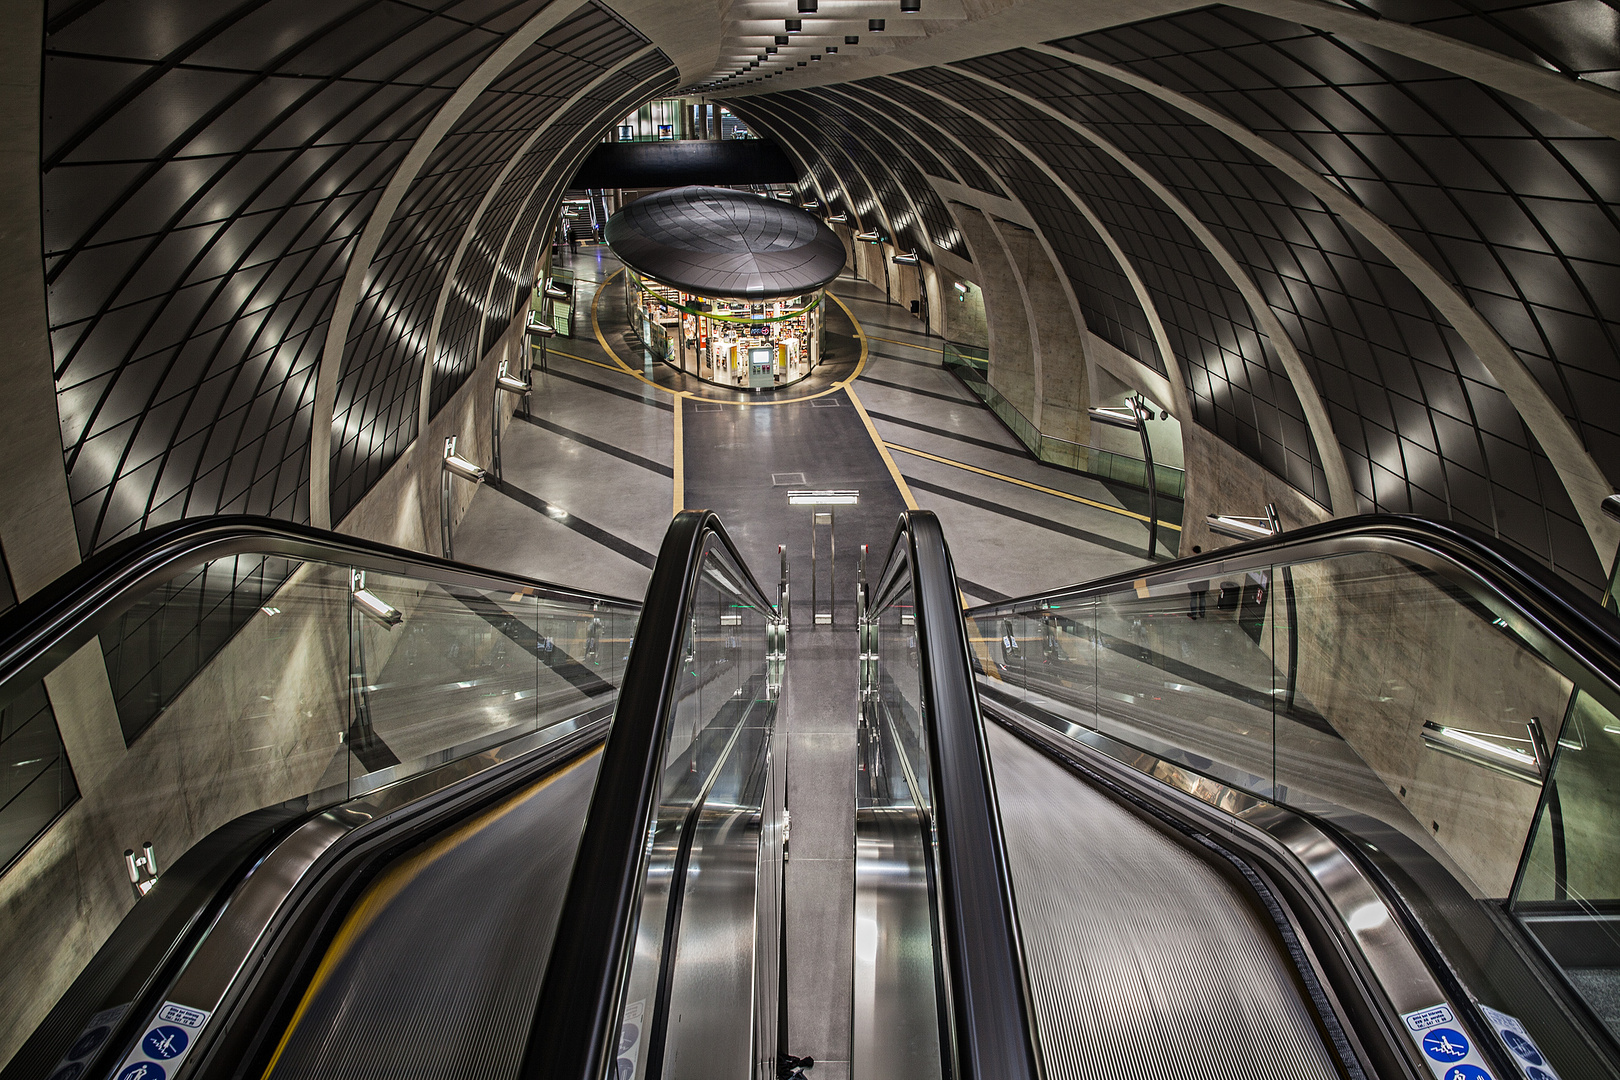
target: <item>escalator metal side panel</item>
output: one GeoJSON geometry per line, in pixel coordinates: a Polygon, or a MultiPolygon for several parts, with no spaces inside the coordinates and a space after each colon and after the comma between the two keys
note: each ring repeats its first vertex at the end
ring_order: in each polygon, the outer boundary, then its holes
{"type": "Polygon", "coordinates": [[[208,1023],[193,1036],[194,1047],[174,1076],[178,1079],[211,1074],[215,1064],[209,1060],[235,1003],[248,989],[256,968],[278,948],[298,945],[277,940],[292,911],[315,878],[345,850],[394,825],[401,812],[413,821],[419,812],[462,800],[492,781],[503,786],[515,776],[545,771],[591,751],[605,738],[609,720],[600,715],[558,739],[555,732],[541,732],[397,784],[315,816],[289,834],[257,863],[233,892],[191,956],[159,1000],[146,1003],[149,1027],[161,1004],[174,1003],[209,1015],[208,1023]]]}
{"type": "Polygon", "coordinates": [[[1147,1080],[1184,1076],[1223,1076],[1301,1080],[1341,1080],[1340,1062],[1323,1038],[1290,960],[1252,900],[1203,856],[1003,729],[986,732],[997,778],[1046,1074],[1056,1080],[1101,1076],[1147,1080]]]}
{"type": "Polygon", "coordinates": [[[1074,760],[1146,803],[1154,804],[1198,826],[1292,880],[1295,895],[1310,904],[1312,917],[1332,936],[1369,1009],[1360,1015],[1382,1029],[1378,1034],[1363,1029],[1358,1042],[1375,1061],[1382,1058],[1380,1073],[1399,1066],[1412,1076],[1425,1076],[1428,1069],[1401,1027],[1401,1016],[1442,1004],[1448,1007],[1478,1046],[1488,1034],[1474,1029],[1468,1019],[1472,1010],[1438,978],[1391,901],[1336,838],[1297,813],[1222,784],[1080,726],[1068,724],[1064,734],[1012,708],[987,702],[986,714],[1058,758],[1074,760]]]}
{"type": "Polygon", "coordinates": [[[926,862],[929,857],[921,812],[910,807],[858,808],[856,815],[855,934],[850,1080],[886,1080],[895,1076],[915,1080],[941,1080],[942,1074],[933,917],[926,862]]]}

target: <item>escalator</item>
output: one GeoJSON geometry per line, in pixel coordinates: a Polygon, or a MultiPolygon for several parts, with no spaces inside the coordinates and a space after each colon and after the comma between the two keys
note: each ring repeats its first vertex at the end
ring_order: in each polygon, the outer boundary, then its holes
{"type": "MultiPolygon", "coordinates": [[[[1620,638],[1612,617],[1483,539],[1411,519],[1361,518],[963,613],[948,546],[931,513],[903,514],[886,560],[857,590],[859,672],[851,911],[823,915],[853,922],[848,1076],[877,1078],[1270,1077],[1310,1080],[1620,1077],[1611,1004],[1617,954],[1609,744],[1620,735],[1620,638]]],[[[166,797],[199,814],[196,836],[110,933],[0,1076],[140,1080],[295,1077],[817,1078],[787,1019],[800,986],[784,947],[790,826],[788,749],[782,687],[845,678],[821,645],[794,653],[785,604],[761,589],[713,514],[686,511],[671,523],[643,604],[503,576],[321,533],[244,519],[178,526],[101,557],[0,623],[0,687],[13,698],[97,640],[109,661],[134,655],[142,633],[216,642],[129,745],[178,757],[166,797]],[[273,560],[279,583],[235,630],[176,630],[225,608],[208,582],[273,560]],[[283,736],[278,767],[252,746],[197,753],[189,693],[229,732],[247,716],[283,736]]]]}

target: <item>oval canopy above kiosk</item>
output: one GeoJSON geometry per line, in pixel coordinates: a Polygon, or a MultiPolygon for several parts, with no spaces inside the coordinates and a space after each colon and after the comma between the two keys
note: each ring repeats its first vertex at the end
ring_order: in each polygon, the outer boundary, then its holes
{"type": "Polygon", "coordinates": [[[636,201],[613,216],[606,225],[606,241],[626,267],[626,303],[630,324],[646,349],[669,364],[712,383],[735,389],[764,390],[790,385],[807,376],[821,360],[823,290],[845,267],[844,243],[820,220],[794,207],[750,193],[711,187],[684,187],[663,191],[636,201]]]}

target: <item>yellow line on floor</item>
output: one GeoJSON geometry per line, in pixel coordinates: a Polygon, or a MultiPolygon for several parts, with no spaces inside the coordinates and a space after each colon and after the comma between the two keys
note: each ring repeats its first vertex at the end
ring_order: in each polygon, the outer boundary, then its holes
{"type": "Polygon", "coordinates": [[[684,508],[684,448],[682,396],[677,396],[673,403],[673,514],[678,515],[684,508]]]}
{"type": "MultiPolygon", "coordinates": [[[[885,443],[890,449],[1015,485],[1126,517],[1145,522],[1150,520],[1147,516],[1024,480],[925,452],[921,450],[894,443],[885,443]]],[[[1180,532],[1181,526],[1161,520],[1159,524],[1165,528],[1180,532]]]]}
{"type": "Polygon", "coordinates": [[[943,354],[943,349],[920,345],[895,339],[891,339],[872,335],[872,340],[876,340],[911,348],[943,354]]]}
{"type": "Polygon", "coordinates": [[[599,367],[617,373],[624,373],[620,366],[605,363],[552,349],[548,349],[548,355],[558,356],[599,367]]]}
{"type": "Polygon", "coordinates": [[[920,509],[915,499],[855,390],[852,382],[859,376],[866,365],[869,354],[868,339],[864,329],[847,304],[829,292],[829,296],[844,310],[856,332],[860,347],[860,356],[856,371],[848,380],[835,386],[844,388],[908,509],[920,509]]]}

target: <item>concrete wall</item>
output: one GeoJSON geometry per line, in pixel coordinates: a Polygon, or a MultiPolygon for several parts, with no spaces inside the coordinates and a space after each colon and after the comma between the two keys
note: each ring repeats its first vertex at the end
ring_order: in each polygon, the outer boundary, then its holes
{"type": "MultiPolygon", "coordinates": [[[[0,881],[0,1024],[0,1065],[9,1059],[134,904],[121,853],[150,839],[165,866],[216,828],[245,813],[349,780],[351,758],[342,740],[349,723],[347,575],[343,570],[305,565],[266,604],[280,612],[256,615],[129,748],[125,747],[100,643],[93,640],[47,678],[46,686],[82,796],[0,881]]],[[[520,311],[474,372],[418,439],[342,522],[339,531],[414,550],[439,551],[439,477],[444,437],[457,434],[460,453],[486,466],[490,463],[494,379],[500,360],[519,358],[525,312],[520,311]]],[[[475,486],[458,478],[453,485],[452,519],[458,522],[470,503],[475,486]]],[[[509,420],[517,399],[503,393],[501,407],[509,420]]],[[[372,654],[368,664],[378,670],[388,657],[372,654]]]]}
{"type": "MultiPolygon", "coordinates": [[[[1323,715],[1344,741],[1339,747],[1306,724],[1278,720],[1278,776],[1294,799],[1313,791],[1390,821],[1459,869],[1484,896],[1505,897],[1510,889],[1541,787],[1440,752],[1426,745],[1420,734],[1424,721],[1523,740],[1530,717],[1541,719],[1549,742],[1555,744],[1572,684],[1494,624],[1388,555],[1358,553],[1292,568],[1299,642],[1298,689],[1302,702],[1323,715]],[[1356,758],[1382,780],[1382,787],[1357,784],[1356,758]],[[1348,768],[1330,767],[1349,750],[1348,768]]],[[[1276,636],[1279,670],[1287,670],[1286,633],[1276,636]]],[[[1283,598],[1274,580],[1272,599],[1283,598]]]]}
{"type": "Polygon", "coordinates": [[[979,275],[978,285],[982,291],[987,323],[987,339],[991,359],[989,377],[990,384],[1027,417],[1033,417],[1035,397],[1034,346],[1021,283],[1012,266],[994,219],[976,208],[954,202],[951,207],[961,227],[979,275]]]}

